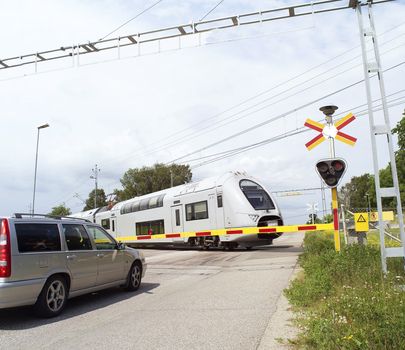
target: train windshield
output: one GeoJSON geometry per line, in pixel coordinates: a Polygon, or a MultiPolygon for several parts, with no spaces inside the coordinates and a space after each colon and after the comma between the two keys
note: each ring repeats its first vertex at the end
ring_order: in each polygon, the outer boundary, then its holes
{"type": "Polygon", "coordinates": [[[274,204],[269,195],[260,185],[250,180],[240,180],[240,187],[242,191],[248,200],[255,210],[266,210],[275,209],[274,204]]]}

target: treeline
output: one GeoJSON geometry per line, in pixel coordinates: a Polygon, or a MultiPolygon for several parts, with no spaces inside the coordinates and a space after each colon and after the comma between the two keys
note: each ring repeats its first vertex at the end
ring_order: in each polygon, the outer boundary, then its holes
{"type": "MultiPolygon", "coordinates": [[[[341,187],[339,193],[339,197],[342,203],[348,208],[367,208],[369,204],[371,208],[376,208],[375,179],[373,175],[367,173],[360,176],[352,177],[350,181],[341,187]]],[[[402,208],[405,208],[405,117],[403,117],[392,131],[392,132],[398,136],[398,145],[399,149],[395,153],[399,184],[401,195],[402,208]]],[[[381,187],[392,187],[393,183],[391,173],[391,164],[388,164],[386,168],[380,170],[379,172],[381,187]]],[[[392,208],[396,208],[396,204],[395,199],[387,198],[383,198],[383,207],[392,208]]]]}
{"type": "MultiPolygon", "coordinates": [[[[190,182],[192,178],[192,174],[189,165],[180,165],[178,164],[166,165],[158,163],[150,167],[145,166],[141,168],[131,168],[126,171],[120,180],[123,189],[114,189],[113,194],[114,202],[120,202],[135,197],[162,190],[190,182]]],[[[97,189],[97,208],[108,205],[108,198],[103,188],[97,189]]],[[[57,215],[66,216],[71,214],[70,209],[65,206],[65,203],[52,208],[51,215],[57,215]]],[[[89,194],[84,206],[83,211],[93,209],[94,207],[94,201],[96,194],[94,189],[89,194]]]]}

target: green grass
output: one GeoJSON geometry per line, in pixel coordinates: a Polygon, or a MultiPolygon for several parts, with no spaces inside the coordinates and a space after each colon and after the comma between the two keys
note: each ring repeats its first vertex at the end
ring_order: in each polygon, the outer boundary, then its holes
{"type": "Polygon", "coordinates": [[[334,252],[333,233],[307,233],[304,242],[304,252],[300,257],[300,263],[303,269],[303,274],[293,281],[285,293],[290,302],[298,313],[297,321],[302,331],[296,342],[298,348],[311,349],[405,349],[405,292],[401,291],[399,285],[405,285],[405,276],[401,259],[389,259],[389,272],[387,276],[382,275],[379,247],[373,246],[362,246],[356,245],[343,247],[340,253],[334,252]]]}

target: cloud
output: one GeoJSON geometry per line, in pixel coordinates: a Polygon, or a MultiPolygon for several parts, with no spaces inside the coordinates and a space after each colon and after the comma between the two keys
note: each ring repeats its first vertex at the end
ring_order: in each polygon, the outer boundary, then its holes
{"type": "MultiPolygon", "coordinates": [[[[2,107],[0,147],[3,151],[0,175],[0,199],[0,213],[9,214],[16,211],[26,211],[32,199],[32,194],[37,126],[47,121],[52,127],[41,131],[40,137],[36,207],[38,212],[45,212],[64,201],[75,211],[81,209],[82,203],[74,195],[86,198],[95,184],[89,177],[95,164],[101,168],[100,183],[108,192],[119,186],[119,179],[128,168],[167,162],[296,108],[362,78],[361,58],[354,58],[360,53],[358,31],[355,12],[348,10],[318,16],[288,20],[214,33],[184,41],[184,46],[201,46],[131,58],[137,54],[136,48],[122,50],[122,59],[104,63],[84,65],[116,57],[116,52],[80,58],[80,67],[0,81],[2,107]],[[347,52],[336,60],[310,70],[342,52],[347,52]],[[252,100],[227,112],[223,112],[247,99],[252,100]],[[281,86],[275,87],[298,75],[302,76],[281,86]],[[357,67],[344,73],[353,64],[357,67]],[[320,75],[310,82],[304,80],[320,75]],[[264,105],[268,107],[253,113],[264,105]]],[[[30,1],[10,2],[3,6],[4,20],[0,23],[3,58],[100,38],[153,3],[141,1],[45,1],[39,7],[30,1]]],[[[193,169],[194,177],[198,179],[231,170],[245,170],[262,181],[272,190],[317,187],[320,182],[313,168],[316,161],[328,155],[326,143],[308,153],[303,145],[316,134],[309,132],[278,141],[242,154],[193,169]]],[[[323,118],[318,109],[322,104],[335,103],[341,111],[366,103],[363,83],[355,87],[292,113],[277,121],[193,155],[200,157],[253,143],[301,127],[307,117],[314,119],[323,118]]],[[[168,0],[115,33],[111,37],[188,22],[202,18],[217,2],[180,2],[168,0]]],[[[336,143],[337,153],[348,160],[349,167],[345,180],[372,170],[367,116],[362,116],[344,130],[359,138],[355,148],[336,143]]],[[[404,25],[381,36],[380,42],[384,68],[399,63],[404,56],[404,25]]],[[[396,3],[374,6],[378,32],[382,33],[402,24],[405,12],[405,4],[396,3]]],[[[249,12],[296,2],[240,1],[222,3],[207,19],[249,12]]],[[[302,221],[307,217],[306,202],[322,200],[318,190],[312,197],[306,195],[279,199],[280,204],[288,215],[302,221]]],[[[402,89],[403,66],[385,74],[387,94],[402,89]]],[[[393,126],[401,117],[403,105],[390,109],[393,126]]],[[[1,70],[0,79],[9,77],[17,71],[1,70]]],[[[142,52],[156,52],[157,44],[142,52]]],[[[48,68],[59,68],[61,63],[55,61],[48,68]]],[[[71,67],[72,61],[63,61],[63,68],[71,67]]],[[[33,73],[33,67],[24,67],[22,71],[33,73]]],[[[387,156],[383,154],[381,167],[387,162],[387,156]]]]}

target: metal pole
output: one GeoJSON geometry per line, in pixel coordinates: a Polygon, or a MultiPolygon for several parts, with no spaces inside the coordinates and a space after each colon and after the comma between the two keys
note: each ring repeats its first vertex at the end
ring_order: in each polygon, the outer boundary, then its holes
{"type": "Polygon", "coordinates": [[[345,211],[344,206],[345,205],[341,204],[341,210],[342,218],[343,228],[345,244],[346,245],[348,244],[347,229],[345,219],[345,211]]]}
{"type": "Polygon", "coordinates": [[[37,128],[37,134],[36,153],[35,163],[34,178],[33,196],[32,207],[32,214],[36,213],[35,212],[35,204],[36,186],[37,169],[38,157],[39,143],[39,139],[40,129],[46,128],[49,127],[49,124],[45,124],[38,127],[37,128]]]}
{"type": "MultiPolygon", "coordinates": [[[[402,207],[399,182],[395,156],[393,148],[391,145],[393,144],[392,135],[388,127],[387,140],[390,147],[388,147],[390,156],[391,173],[395,192],[395,196],[397,200],[397,204],[398,222],[400,231],[400,235],[402,243],[403,255],[404,261],[403,259],[404,269],[405,267],[405,235],[404,222],[402,212],[402,207]]],[[[381,100],[383,111],[384,118],[386,125],[390,126],[390,120],[389,116],[384,83],[383,74],[381,67],[380,55],[378,46],[377,35],[374,35],[373,39],[374,41],[374,49],[376,61],[379,69],[378,74],[378,80],[381,93],[381,100]]],[[[373,13],[372,12],[372,3],[373,2],[369,1],[367,6],[368,10],[369,19],[371,26],[373,32],[376,33],[375,29],[373,13]]],[[[380,218],[380,222],[382,222],[382,215],[380,218]]],[[[382,205],[381,210],[382,212],[382,205]]]]}
{"type": "Polygon", "coordinates": [[[98,181],[98,174],[100,170],[96,163],[95,168],[92,169],[93,175],[90,176],[90,178],[95,180],[95,185],[94,202],[94,209],[98,208],[97,207],[97,199],[98,181]]]}
{"type": "MultiPolygon", "coordinates": [[[[379,172],[379,167],[377,155],[377,147],[374,135],[375,126],[373,112],[373,106],[371,92],[371,87],[368,69],[367,54],[367,49],[364,37],[365,37],[362,12],[360,4],[357,4],[356,9],[359,27],[360,39],[362,51],[363,67],[364,72],[368,107],[368,113],[370,128],[371,149],[373,157],[373,167],[375,180],[376,196],[377,210],[380,218],[382,218],[382,206],[380,185],[379,172]]],[[[382,225],[379,225],[380,244],[381,256],[382,269],[385,274],[387,273],[386,255],[385,251],[384,236],[384,231],[382,225]]]]}
{"type": "MultiPolygon", "coordinates": [[[[332,135],[334,129],[336,133],[337,132],[336,128],[333,123],[333,117],[334,112],[339,108],[333,105],[325,106],[319,109],[325,114],[327,123],[326,127],[328,131],[329,135],[328,136],[329,140],[330,158],[335,158],[335,152],[334,137],[330,135],[332,135]]],[[[332,211],[334,226],[334,235],[335,249],[338,253],[340,250],[340,242],[339,227],[338,206],[338,202],[337,187],[331,188],[332,204],[332,211]]]]}

